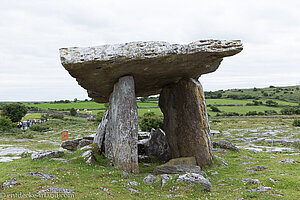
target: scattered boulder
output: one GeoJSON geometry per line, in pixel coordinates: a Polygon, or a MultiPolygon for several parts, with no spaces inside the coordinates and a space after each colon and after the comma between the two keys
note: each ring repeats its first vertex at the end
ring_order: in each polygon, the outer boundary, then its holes
{"type": "Polygon", "coordinates": [[[144,183],[148,185],[152,185],[154,182],[156,178],[155,176],[150,174],[151,175],[146,176],[143,180],[144,183]]]}
{"type": "Polygon", "coordinates": [[[211,172],[212,177],[214,175],[215,175],[219,174],[216,170],[215,172],[211,172]]]}
{"type": "Polygon", "coordinates": [[[131,188],[127,188],[128,191],[134,193],[139,193],[139,191],[131,188]]]}
{"type": "Polygon", "coordinates": [[[88,145],[92,144],[93,142],[93,140],[83,139],[81,140],[80,140],[78,145],[77,148],[78,149],[79,149],[88,145]]]}
{"type": "Polygon", "coordinates": [[[196,184],[200,184],[204,186],[204,190],[209,191],[211,190],[211,184],[209,180],[205,178],[200,174],[194,173],[186,173],[188,174],[180,175],[176,181],[179,182],[179,181],[183,181],[190,184],[191,183],[196,184]]]}
{"type": "Polygon", "coordinates": [[[49,189],[39,191],[38,193],[39,195],[45,193],[63,193],[68,194],[77,193],[76,191],[63,188],[47,188],[49,189]]]}
{"type": "Polygon", "coordinates": [[[274,183],[278,182],[280,182],[276,179],[269,178],[270,181],[274,183]]]}
{"type": "Polygon", "coordinates": [[[272,189],[271,187],[266,187],[262,186],[260,187],[246,191],[249,192],[265,192],[269,190],[273,190],[272,189]]]}
{"type": "Polygon", "coordinates": [[[170,147],[169,146],[165,132],[159,128],[157,129],[151,129],[150,136],[149,140],[144,144],[145,151],[147,156],[154,156],[158,158],[159,160],[163,161],[167,161],[171,159],[170,147]]]}
{"type": "Polygon", "coordinates": [[[216,130],[210,130],[210,134],[213,136],[219,136],[220,135],[220,131],[216,130]]]}
{"type": "Polygon", "coordinates": [[[247,183],[249,185],[260,184],[260,181],[258,179],[254,179],[249,178],[245,179],[240,180],[244,183],[247,183]]]}
{"type": "Polygon", "coordinates": [[[161,190],[162,190],[164,186],[167,182],[169,180],[173,178],[171,175],[167,174],[162,174],[161,177],[161,190]]]}
{"type": "Polygon", "coordinates": [[[89,150],[85,152],[80,156],[83,157],[87,164],[92,165],[94,165],[96,161],[97,161],[93,151],[91,150],[89,150]]]}
{"type": "Polygon", "coordinates": [[[257,171],[261,171],[267,169],[267,167],[263,166],[256,166],[252,168],[253,170],[257,171]]]}
{"type": "Polygon", "coordinates": [[[15,181],[12,181],[8,182],[4,182],[2,186],[4,190],[5,189],[8,188],[13,187],[19,184],[19,183],[15,181]]]}
{"type": "Polygon", "coordinates": [[[130,178],[130,174],[124,171],[122,171],[121,174],[121,178],[126,179],[130,178]]]}
{"type": "Polygon", "coordinates": [[[182,197],[183,199],[184,195],[177,194],[173,195],[175,194],[169,194],[171,195],[167,195],[166,198],[171,198],[182,197]]]}
{"type": "Polygon", "coordinates": [[[58,177],[54,175],[41,172],[30,172],[25,174],[25,175],[29,176],[40,177],[42,181],[43,180],[52,180],[58,177]]]}
{"type": "Polygon", "coordinates": [[[290,163],[296,163],[296,161],[292,160],[294,159],[287,158],[283,160],[278,162],[279,164],[290,163]]]}
{"type": "Polygon", "coordinates": [[[141,163],[150,163],[151,162],[151,158],[149,156],[143,155],[138,155],[138,162],[141,163]]]}
{"type": "Polygon", "coordinates": [[[128,186],[135,185],[135,186],[139,185],[139,183],[135,181],[132,181],[127,183],[128,186]]]}
{"type": "Polygon", "coordinates": [[[46,151],[44,152],[34,153],[31,155],[31,159],[34,160],[36,160],[46,158],[55,158],[62,157],[64,154],[64,152],[60,151],[46,151]]]}
{"type": "Polygon", "coordinates": [[[103,191],[109,191],[109,189],[104,187],[101,187],[99,188],[103,191]]]}
{"type": "Polygon", "coordinates": [[[193,157],[181,157],[183,158],[178,158],[172,159],[168,162],[160,166],[155,167],[153,172],[156,174],[180,174],[189,172],[196,173],[205,173],[203,172],[202,172],[200,167],[196,165],[196,159],[193,157]]]}
{"type": "Polygon", "coordinates": [[[76,151],[78,148],[79,142],[83,139],[73,139],[75,140],[70,140],[64,141],[61,145],[62,148],[72,151],[76,151]]]}
{"type": "Polygon", "coordinates": [[[217,147],[230,150],[235,151],[239,151],[239,149],[231,143],[228,141],[222,140],[224,141],[213,142],[213,147],[215,148],[219,148],[217,147]]]}

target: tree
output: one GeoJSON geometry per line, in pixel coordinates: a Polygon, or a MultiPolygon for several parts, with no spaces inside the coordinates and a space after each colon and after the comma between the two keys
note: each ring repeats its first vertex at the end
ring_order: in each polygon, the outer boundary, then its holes
{"type": "Polygon", "coordinates": [[[2,115],[7,117],[13,122],[17,122],[21,120],[23,116],[25,116],[28,110],[26,106],[22,104],[14,103],[10,103],[12,104],[7,104],[2,107],[2,115]]]}
{"type": "Polygon", "coordinates": [[[74,100],[75,104],[78,100],[76,97],[74,100]]]}
{"type": "Polygon", "coordinates": [[[75,108],[71,108],[70,113],[71,116],[76,116],[77,112],[75,108]]]}
{"type": "Polygon", "coordinates": [[[0,116],[0,130],[3,131],[8,131],[13,127],[13,123],[12,122],[8,117],[4,116],[0,116]]]}

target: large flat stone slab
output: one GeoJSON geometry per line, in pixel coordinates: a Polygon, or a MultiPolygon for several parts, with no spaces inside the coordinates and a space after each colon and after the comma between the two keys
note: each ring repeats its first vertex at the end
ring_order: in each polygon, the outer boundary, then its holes
{"type": "Polygon", "coordinates": [[[222,61],[223,57],[232,56],[240,52],[243,48],[242,43],[238,40],[224,41],[226,40],[200,40],[187,44],[172,44],[165,42],[158,42],[154,41],[146,42],[132,42],[123,44],[105,45],[93,47],[81,48],[77,47],[63,48],[60,49],[60,56],[62,64],[69,73],[77,80],[80,85],[88,91],[89,96],[99,103],[108,102],[110,94],[112,93],[114,84],[123,76],[129,75],[134,76],[136,96],[148,96],[160,93],[162,87],[168,84],[177,82],[183,77],[198,79],[200,75],[212,72],[216,70],[222,61]]]}

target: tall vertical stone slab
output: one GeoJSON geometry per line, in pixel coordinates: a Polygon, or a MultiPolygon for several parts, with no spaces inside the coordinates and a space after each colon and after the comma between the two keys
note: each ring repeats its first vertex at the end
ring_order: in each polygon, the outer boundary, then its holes
{"type": "Polygon", "coordinates": [[[117,83],[115,83],[113,91],[110,98],[110,103],[108,113],[108,119],[105,136],[105,153],[106,157],[112,160],[114,165],[128,172],[138,173],[138,151],[137,147],[138,135],[138,118],[136,98],[135,93],[134,80],[132,76],[124,76],[126,77],[121,77],[117,83]]]}
{"type": "Polygon", "coordinates": [[[203,166],[212,164],[213,155],[212,152],[212,144],[210,135],[210,131],[204,96],[204,93],[200,82],[193,79],[187,79],[183,78],[179,82],[171,84],[163,88],[161,94],[160,93],[159,105],[164,115],[164,129],[167,135],[168,140],[171,152],[173,158],[195,156],[198,165],[203,166]]]}

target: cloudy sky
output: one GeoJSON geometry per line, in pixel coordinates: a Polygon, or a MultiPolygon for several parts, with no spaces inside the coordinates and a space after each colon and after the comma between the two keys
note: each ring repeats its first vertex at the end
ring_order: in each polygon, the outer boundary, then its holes
{"type": "Polygon", "coordinates": [[[201,39],[241,39],[244,45],[244,50],[236,56],[225,58],[218,70],[213,74],[204,75],[200,78],[205,90],[213,90],[235,88],[267,87],[271,85],[278,86],[300,85],[300,0],[294,0],[209,0],[153,0],[149,1],[139,0],[87,0],[83,1],[75,0],[0,0],[1,5],[0,10],[0,101],[53,100],[78,98],[83,99],[87,98],[87,94],[67,72],[60,63],[58,48],[78,46],[82,47],[138,41],[166,41],[172,43],[187,43],[201,39]]]}

